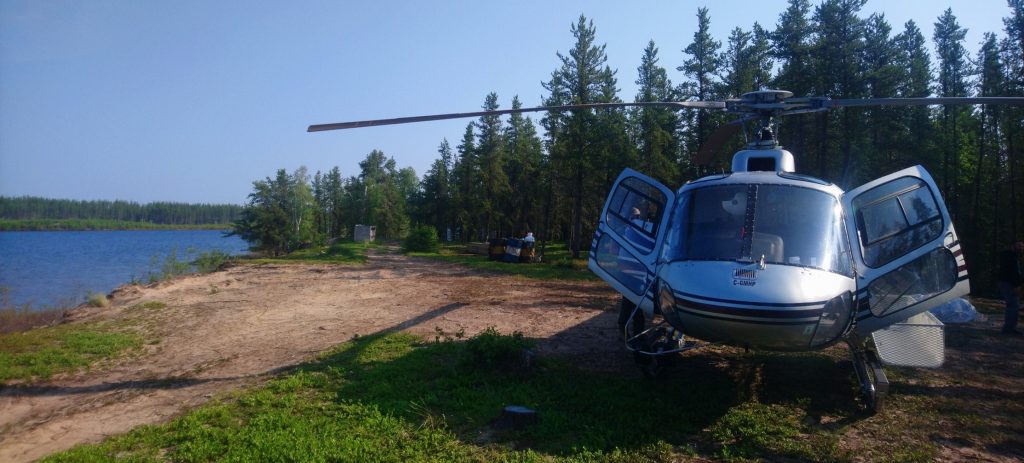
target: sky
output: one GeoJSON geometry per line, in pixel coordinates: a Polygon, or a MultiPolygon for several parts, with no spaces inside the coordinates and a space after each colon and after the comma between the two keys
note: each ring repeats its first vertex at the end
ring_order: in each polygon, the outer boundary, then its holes
{"type": "MultiPolygon", "coordinates": [[[[756,20],[770,31],[787,4],[784,0],[648,1],[556,1],[524,0],[513,2],[451,1],[219,1],[1,0],[0,5],[0,196],[38,196],[54,198],[244,204],[254,181],[305,165],[311,174],[338,166],[344,176],[358,175],[358,163],[374,148],[423,175],[435,158],[442,138],[457,146],[469,119],[327,132],[306,133],[309,124],[479,110],[488,92],[496,92],[504,109],[517,94],[526,106],[539,106],[545,94],[542,84],[560,64],[556,52],[565,53],[574,45],[570,27],[582,13],[595,24],[598,43],[607,44],[608,65],[616,69],[621,99],[632,102],[641,53],[650,39],[659,47],[660,62],[675,83],[685,80],[675,68],[684,61],[682,49],[693,40],[697,7],[708,6],[713,35],[724,44],[733,27],[749,30],[756,20]]],[[[914,19],[930,43],[934,21],[949,6],[967,32],[966,46],[973,57],[985,31],[1004,36],[1002,18],[1010,14],[1005,0],[868,1],[861,16],[882,12],[897,34],[907,20],[914,19]]]]}

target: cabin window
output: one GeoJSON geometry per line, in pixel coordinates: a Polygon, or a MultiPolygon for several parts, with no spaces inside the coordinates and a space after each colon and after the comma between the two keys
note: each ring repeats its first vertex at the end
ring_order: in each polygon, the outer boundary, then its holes
{"type": "Polygon", "coordinates": [[[649,255],[653,251],[661,220],[662,214],[665,210],[668,200],[664,193],[655,187],[637,178],[630,177],[620,182],[609,204],[606,217],[606,224],[617,234],[633,245],[638,252],[644,255],[649,255]]]}
{"type": "Polygon", "coordinates": [[[926,184],[920,179],[913,177],[903,177],[875,188],[855,198],[852,204],[857,222],[865,264],[873,268],[882,266],[904,255],[937,238],[942,233],[942,217],[936,201],[926,184]]]}
{"type": "Polygon", "coordinates": [[[914,260],[903,266],[872,281],[869,286],[871,312],[876,316],[886,316],[950,290],[956,284],[958,272],[955,258],[950,251],[944,248],[939,248],[914,260]]]}

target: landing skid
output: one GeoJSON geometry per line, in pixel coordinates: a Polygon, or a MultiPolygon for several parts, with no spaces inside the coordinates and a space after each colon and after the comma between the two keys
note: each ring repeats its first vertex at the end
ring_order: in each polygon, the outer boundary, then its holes
{"type": "Polygon", "coordinates": [[[861,394],[870,413],[877,413],[883,410],[889,388],[889,383],[883,370],[882,365],[875,351],[864,346],[865,340],[858,338],[846,338],[851,351],[854,368],[861,386],[861,394]]]}
{"type": "Polygon", "coordinates": [[[695,349],[708,344],[686,339],[682,332],[673,327],[659,315],[655,315],[650,327],[644,329],[646,324],[643,315],[638,307],[635,306],[622,327],[626,350],[633,352],[634,360],[645,376],[652,378],[662,377],[675,360],[675,354],[695,349]]]}

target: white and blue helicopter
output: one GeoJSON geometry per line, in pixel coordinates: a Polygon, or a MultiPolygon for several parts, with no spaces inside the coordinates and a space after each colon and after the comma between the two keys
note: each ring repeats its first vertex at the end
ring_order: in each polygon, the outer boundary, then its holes
{"type": "Polygon", "coordinates": [[[935,181],[922,166],[909,167],[846,192],[828,181],[796,173],[794,157],[778,143],[774,135],[779,117],[847,107],[961,104],[1024,104],[1024,97],[833,99],[818,97],[793,98],[789,91],[764,90],[723,101],[600,103],[421,116],[309,126],[309,132],[538,111],[569,111],[640,106],[721,110],[740,116],[730,126],[733,130],[748,120],[760,122],[752,142],[732,157],[732,173],[706,176],[689,182],[675,191],[632,169],[623,170],[607,196],[589,252],[588,268],[623,295],[619,319],[625,344],[646,375],[658,376],[677,353],[716,343],[746,348],[779,351],[819,350],[843,341],[849,346],[866,405],[872,411],[881,410],[889,386],[882,364],[936,368],[944,362],[944,342],[939,322],[927,311],[970,292],[967,269],[956,231],[935,181]]]}

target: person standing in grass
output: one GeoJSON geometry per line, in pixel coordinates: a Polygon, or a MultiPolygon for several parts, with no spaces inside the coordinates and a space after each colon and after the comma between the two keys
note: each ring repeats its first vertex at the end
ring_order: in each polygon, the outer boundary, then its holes
{"type": "Polygon", "coordinates": [[[1022,273],[1021,257],[1024,253],[1024,241],[1016,241],[1010,245],[1008,249],[1000,253],[999,264],[998,286],[1006,306],[1006,311],[1002,333],[1021,337],[1022,333],[1016,327],[1019,315],[1019,298],[1016,292],[1024,280],[1022,273]]]}

